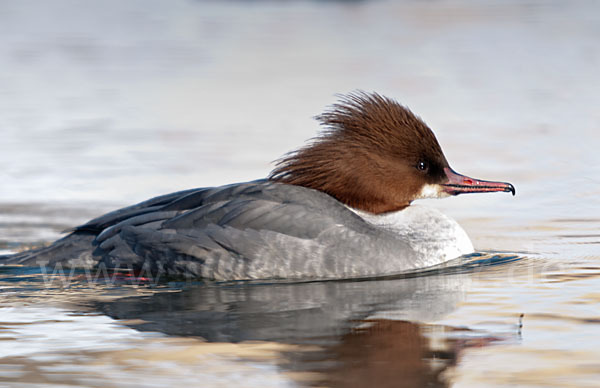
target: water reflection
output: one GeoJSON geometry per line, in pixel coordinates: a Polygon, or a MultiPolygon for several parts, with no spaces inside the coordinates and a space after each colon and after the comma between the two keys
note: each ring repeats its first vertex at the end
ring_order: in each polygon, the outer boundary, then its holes
{"type": "Polygon", "coordinates": [[[154,373],[172,385],[187,385],[193,368],[204,368],[206,377],[222,385],[224,376],[239,374],[255,379],[263,368],[278,379],[274,386],[287,386],[286,379],[306,385],[364,387],[370,382],[379,386],[450,386],[445,373],[455,366],[463,351],[474,346],[480,347],[517,338],[517,329],[499,334],[425,323],[438,320],[455,309],[465,298],[472,281],[474,267],[486,271],[501,262],[510,263],[515,256],[475,255],[436,270],[397,279],[293,283],[149,284],[128,284],[125,278],[116,283],[102,279],[92,282],[77,273],[70,279],[41,274],[38,268],[2,267],[0,273],[0,288],[3,293],[1,333],[7,347],[0,358],[0,379],[9,382],[42,382],[50,384],[59,378],[74,384],[85,382],[88,386],[100,386],[108,380],[118,387],[125,369],[128,382],[145,381],[154,373]],[[170,360],[177,365],[177,373],[157,365],[170,360]],[[47,306],[49,302],[66,306],[76,313],[47,306]],[[14,308],[20,299],[33,306],[14,308]]]}
{"type": "MultiPolygon", "coordinates": [[[[472,346],[482,347],[506,339],[506,334],[498,335],[423,323],[437,320],[453,310],[464,299],[470,283],[470,275],[464,274],[443,274],[400,279],[356,282],[321,282],[286,284],[248,284],[198,285],[186,288],[179,292],[158,293],[150,295],[89,303],[89,306],[140,331],[160,332],[173,336],[195,336],[215,342],[273,341],[279,343],[303,345],[298,349],[283,352],[282,358],[288,360],[280,365],[284,370],[302,373],[309,372],[318,376],[314,382],[317,386],[363,387],[373,383],[379,387],[449,386],[442,372],[455,364],[462,350],[472,346]]],[[[516,338],[518,332],[515,328],[511,338],[516,338]]]]}
{"type": "Polygon", "coordinates": [[[285,284],[202,285],[188,288],[176,293],[165,293],[93,303],[92,307],[114,318],[131,322],[126,325],[141,331],[157,331],[173,336],[197,336],[215,342],[271,341],[304,345],[309,347],[284,352],[283,357],[287,361],[280,366],[285,370],[304,373],[310,372],[319,376],[314,383],[319,386],[342,387],[362,387],[374,384],[379,387],[449,386],[443,372],[455,365],[463,349],[475,346],[482,347],[500,341],[517,339],[518,327],[508,334],[493,334],[424,323],[437,320],[455,309],[464,299],[470,283],[469,274],[443,274],[402,279],[356,282],[332,282],[285,284]]]}
{"type": "Polygon", "coordinates": [[[325,282],[286,284],[248,284],[216,286],[204,285],[190,287],[176,293],[159,293],[143,297],[124,298],[112,301],[94,303],[92,307],[116,319],[138,319],[145,322],[133,325],[137,330],[155,331],[178,336],[199,336],[209,341],[234,342],[253,340],[264,340],[291,343],[318,343],[330,341],[336,336],[345,334],[363,320],[375,317],[384,317],[420,321],[434,320],[453,310],[464,297],[470,279],[460,275],[449,275],[378,281],[350,282],[325,282]]]}
{"type": "Polygon", "coordinates": [[[447,387],[452,385],[450,379],[445,375],[448,369],[456,365],[463,351],[471,347],[485,347],[500,341],[506,341],[512,338],[480,333],[475,333],[468,329],[459,329],[445,326],[420,324],[406,321],[376,320],[364,322],[368,327],[354,329],[341,337],[339,343],[328,348],[326,352],[327,356],[323,361],[329,361],[333,365],[320,371],[324,377],[319,383],[329,387],[447,387]]]}

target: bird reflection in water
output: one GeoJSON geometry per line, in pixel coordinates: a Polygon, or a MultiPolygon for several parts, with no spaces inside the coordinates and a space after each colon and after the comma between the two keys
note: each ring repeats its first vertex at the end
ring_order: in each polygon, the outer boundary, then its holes
{"type": "Polygon", "coordinates": [[[332,387],[366,387],[370,386],[383,388],[390,387],[447,387],[451,385],[451,370],[458,362],[462,353],[468,348],[487,346],[510,339],[506,337],[475,333],[468,329],[458,329],[446,326],[421,324],[407,321],[381,320],[364,321],[367,326],[354,329],[341,337],[339,343],[330,347],[324,351],[325,357],[315,364],[330,365],[329,367],[319,371],[322,378],[314,385],[332,387]],[[441,342],[433,340],[429,335],[432,331],[443,335],[441,342]],[[453,338],[457,331],[465,331],[470,337],[453,338]]]}

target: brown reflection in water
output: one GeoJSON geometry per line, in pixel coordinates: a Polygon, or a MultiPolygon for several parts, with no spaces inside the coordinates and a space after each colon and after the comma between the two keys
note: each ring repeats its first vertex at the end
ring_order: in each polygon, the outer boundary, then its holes
{"type": "Polygon", "coordinates": [[[384,320],[365,320],[365,327],[358,328],[341,337],[340,342],[327,350],[327,361],[333,362],[333,366],[326,370],[318,370],[324,377],[317,386],[338,387],[436,387],[447,387],[452,384],[444,376],[444,372],[449,368],[456,365],[463,350],[472,347],[485,347],[503,339],[498,337],[484,336],[456,339],[447,337],[454,332],[471,330],[431,325],[421,325],[413,322],[384,320]],[[442,340],[437,341],[429,334],[443,331],[442,340]]]}

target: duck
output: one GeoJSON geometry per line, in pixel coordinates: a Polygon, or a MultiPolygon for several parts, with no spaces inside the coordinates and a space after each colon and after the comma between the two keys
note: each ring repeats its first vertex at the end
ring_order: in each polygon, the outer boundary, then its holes
{"type": "Polygon", "coordinates": [[[456,221],[436,209],[412,203],[423,198],[441,198],[469,193],[509,192],[515,195],[515,187],[509,183],[475,179],[457,173],[450,166],[432,130],[407,107],[378,93],[357,91],[344,95],[316,118],[322,127],[320,134],[302,147],[283,156],[266,178],[216,187],[195,188],[159,196],[102,215],[70,230],[66,236],[46,246],[0,257],[0,265],[39,266],[43,268],[76,268],[102,270],[124,270],[155,279],[179,277],[217,281],[284,279],[295,280],[359,279],[394,275],[424,269],[475,251],[467,234],[456,221]]]}

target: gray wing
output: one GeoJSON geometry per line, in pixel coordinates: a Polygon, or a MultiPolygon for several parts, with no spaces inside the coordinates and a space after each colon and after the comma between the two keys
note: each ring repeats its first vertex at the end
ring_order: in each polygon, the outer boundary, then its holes
{"type": "MultiPolygon", "coordinates": [[[[153,274],[162,273],[222,280],[280,278],[332,278],[376,275],[390,272],[390,268],[384,268],[371,260],[376,251],[389,248],[389,241],[393,240],[398,252],[406,251],[405,243],[385,237],[383,245],[374,243],[383,231],[374,228],[338,202],[323,193],[299,187],[272,183],[259,183],[243,188],[235,187],[235,196],[222,191],[212,193],[202,205],[187,211],[173,210],[169,213],[165,212],[162,220],[147,219],[148,223],[136,222],[149,215],[138,216],[120,223],[104,231],[97,239],[103,257],[101,263],[109,267],[127,267],[142,268],[153,274]],[[348,257],[359,257],[355,261],[348,257]]],[[[152,213],[156,217],[161,217],[160,213],[152,213]]],[[[390,266],[381,260],[384,267],[390,266]]]]}

